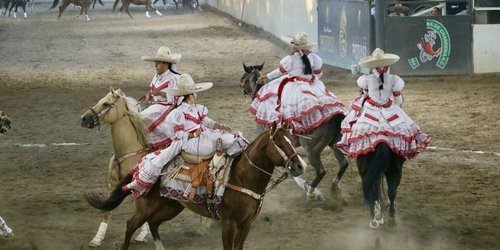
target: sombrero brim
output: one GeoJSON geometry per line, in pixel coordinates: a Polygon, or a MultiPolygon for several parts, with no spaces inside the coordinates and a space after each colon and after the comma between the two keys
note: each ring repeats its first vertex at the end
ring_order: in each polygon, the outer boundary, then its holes
{"type": "Polygon", "coordinates": [[[288,44],[294,47],[301,49],[309,50],[313,48],[315,45],[315,43],[310,43],[302,46],[298,46],[294,44],[291,43],[292,41],[295,37],[290,35],[283,35],[281,36],[281,40],[282,40],[288,44]]]}
{"type": "Polygon", "coordinates": [[[409,7],[405,6],[393,6],[389,7],[390,12],[391,11],[395,11],[395,9],[401,9],[401,11],[405,12],[409,10],[409,7]]]}
{"type": "Polygon", "coordinates": [[[158,62],[156,61],[162,62],[173,63],[177,63],[181,60],[182,56],[181,54],[171,54],[169,58],[164,57],[148,56],[142,56],[141,59],[145,61],[152,62],[158,62]]]}
{"type": "Polygon", "coordinates": [[[187,89],[172,88],[168,88],[164,90],[168,95],[175,96],[182,96],[207,90],[211,88],[213,85],[213,83],[211,82],[203,82],[201,83],[197,83],[191,86],[187,89]]]}
{"type": "Polygon", "coordinates": [[[400,57],[394,54],[384,54],[384,58],[377,58],[377,59],[372,56],[369,56],[360,60],[359,65],[360,65],[364,67],[372,69],[372,68],[389,66],[390,65],[397,63],[399,61],[400,57]]]}

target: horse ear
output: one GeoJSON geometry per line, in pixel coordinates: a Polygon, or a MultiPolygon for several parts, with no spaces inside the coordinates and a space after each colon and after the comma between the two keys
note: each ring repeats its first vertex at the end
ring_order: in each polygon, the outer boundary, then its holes
{"type": "Polygon", "coordinates": [[[249,67],[244,64],[246,63],[243,63],[243,67],[245,72],[247,73],[251,73],[251,68],[249,68],[249,67]]]}
{"type": "Polygon", "coordinates": [[[110,86],[110,94],[111,92],[114,96],[115,95],[115,91],[112,86],[111,88],[110,86]]]}
{"type": "Polygon", "coordinates": [[[255,67],[260,71],[262,71],[263,67],[265,62],[264,62],[260,65],[255,67]]]}
{"type": "Polygon", "coordinates": [[[273,122],[271,129],[272,133],[273,132],[277,129],[277,123],[275,122],[273,122]]]}

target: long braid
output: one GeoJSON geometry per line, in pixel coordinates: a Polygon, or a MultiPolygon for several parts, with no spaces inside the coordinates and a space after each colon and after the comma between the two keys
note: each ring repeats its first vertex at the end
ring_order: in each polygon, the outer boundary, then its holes
{"type": "Polygon", "coordinates": [[[383,89],[384,77],[384,73],[388,73],[390,69],[390,67],[388,66],[386,66],[382,68],[381,67],[377,67],[376,70],[379,75],[380,84],[379,86],[379,90],[381,90],[383,89]]]}
{"type": "Polygon", "coordinates": [[[168,65],[168,69],[173,73],[179,75],[181,74],[179,73],[174,70],[173,65],[174,64],[170,63],[168,65]]]}
{"type": "Polygon", "coordinates": [[[309,51],[303,50],[300,51],[302,55],[301,57],[302,61],[305,66],[304,70],[304,74],[308,75],[312,74],[312,70],[309,58],[308,57],[309,51]]]}

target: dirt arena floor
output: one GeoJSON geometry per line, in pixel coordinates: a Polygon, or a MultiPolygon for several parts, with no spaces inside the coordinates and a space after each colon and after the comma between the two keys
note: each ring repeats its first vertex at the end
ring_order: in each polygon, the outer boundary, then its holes
{"type": "MultiPolygon", "coordinates": [[[[200,102],[208,106],[212,118],[242,131],[249,139],[254,137],[254,122],[248,111],[248,100],[241,94],[238,84],[243,72],[242,63],[255,64],[265,63],[265,72],[271,71],[288,51],[287,46],[263,31],[244,25],[206,7],[203,12],[175,11],[172,6],[162,11],[165,16],[144,17],[143,7],[130,7],[135,19],[110,13],[112,2],[106,2],[106,6],[90,10],[90,23],[78,16],[79,10],[70,6],[57,21],[57,10],[46,11],[48,3],[36,4],[34,13],[28,12],[28,19],[9,19],[0,15],[0,109],[6,112],[13,121],[13,129],[0,137],[0,214],[14,230],[15,237],[0,238],[0,250],[44,249],[88,249],[87,245],[97,230],[101,214],[85,202],[81,193],[88,190],[106,192],[107,163],[112,153],[109,126],[102,126],[99,131],[82,128],[79,124],[80,115],[107,93],[110,87],[121,88],[127,95],[138,98],[146,92],[155,67],[151,64],[141,61],[140,56],[154,54],[159,46],[165,45],[184,56],[177,70],[192,74],[196,81],[214,81],[215,87],[199,95],[200,102]]],[[[338,167],[331,151],[322,153],[328,174],[319,186],[327,201],[306,201],[305,196],[293,181],[285,181],[266,197],[262,211],[253,224],[245,245],[247,249],[498,249],[500,242],[500,128],[500,75],[481,76],[406,78],[404,109],[425,131],[433,136],[432,148],[406,163],[397,199],[398,209],[398,226],[372,230],[368,228],[368,212],[362,201],[359,176],[353,160],[342,181],[344,203],[335,198],[329,192],[330,183],[338,167]]],[[[222,249],[220,226],[214,224],[205,237],[195,234],[200,218],[187,210],[173,220],[162,225],[160,235],[166,249],[222,249]]],[[[358,94],[354,79],[347,71],[325,66],[324,82],[346,105],[358,94]]],[[[123,241],[126,221],[134,210],[132,197],[114,211],[102,249],[115,249],[123,241]]],[[[151,236],[148,243],[134,243],[130,249],[154,249],[151,236]]],[[[310,180],[314,173],[309,167],[304,176],[310,180]]]]}

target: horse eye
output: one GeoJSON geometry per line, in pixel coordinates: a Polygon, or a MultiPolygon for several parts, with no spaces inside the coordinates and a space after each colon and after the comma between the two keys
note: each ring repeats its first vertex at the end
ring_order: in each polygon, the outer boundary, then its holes
{"type": "Polygon", "coordinates": [[[105,107],[109,107],[112,105],[109,103],[103,103],[102,105],[105,107]]]}

